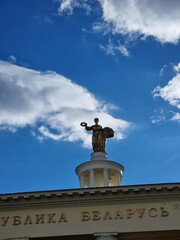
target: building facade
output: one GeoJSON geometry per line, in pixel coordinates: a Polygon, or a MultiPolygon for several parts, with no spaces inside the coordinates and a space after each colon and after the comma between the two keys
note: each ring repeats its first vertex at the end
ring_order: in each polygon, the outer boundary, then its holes
{"type": "Polygon", "coordinates": [[[83,188],[71,190],[52,191],[9,194],[0,195],[0,240],[11,239],[55,240],[58,239],[66,240],[71,239],[87,240],[91,239],[100,240],[150,239],[157,240],[161,239],[180,240],[180,183],[174,184],[161,184],[147,185],[125,186],[103,187],[83,188]]]}

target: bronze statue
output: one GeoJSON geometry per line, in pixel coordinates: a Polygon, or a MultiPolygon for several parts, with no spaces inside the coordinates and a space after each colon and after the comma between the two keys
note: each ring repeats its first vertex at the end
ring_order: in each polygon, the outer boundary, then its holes
{"type": "Polygon", "coordinates": [[[98,124],[99,120],[100,119],[96,118],[94,119],[95,125],[89,126],[88,127],[86,122],[82,122],[80,125],[84,127],[88,131],[93,131],[92,139],[92,143],[93,151],[96,152],[100,151],[105,152],[105,146],[106,138],[110,138],[114,136],[114,130],[108,127],[102,128],[102,126],[98,124]]]}

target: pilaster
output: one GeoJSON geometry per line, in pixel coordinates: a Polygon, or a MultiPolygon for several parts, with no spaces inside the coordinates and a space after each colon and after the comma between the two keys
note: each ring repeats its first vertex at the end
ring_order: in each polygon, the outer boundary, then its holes
{"type": "Polygon", "coordinates": [[[109,182],[108,169],[104,168],[103,172],[104,182],[104,186],[109,186],[109,182]]]}
{"type": "Polygon", "coordinates": [[[90,187],[94,187],[94,170],[92,169],[90,169],[90,187]]]}

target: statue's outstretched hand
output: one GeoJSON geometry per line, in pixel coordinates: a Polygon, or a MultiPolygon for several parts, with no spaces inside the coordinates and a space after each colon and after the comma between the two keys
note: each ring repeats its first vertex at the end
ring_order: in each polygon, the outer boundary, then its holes
{"type": "Polygon", "coordinates": [[[81,122],[80,125],[84,127],[88,126],[87,125],[87,123],[85,122],[81,122]]]}

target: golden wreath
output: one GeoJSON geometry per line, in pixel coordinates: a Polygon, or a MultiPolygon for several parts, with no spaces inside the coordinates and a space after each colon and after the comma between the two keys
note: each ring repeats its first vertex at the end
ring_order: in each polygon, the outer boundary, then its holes
{"type": "Polygon", "coordinates": [[[81,122],[80,125],[84,127],[85,126],[87,126],[87,123],[85,122],[81,122]]]}

